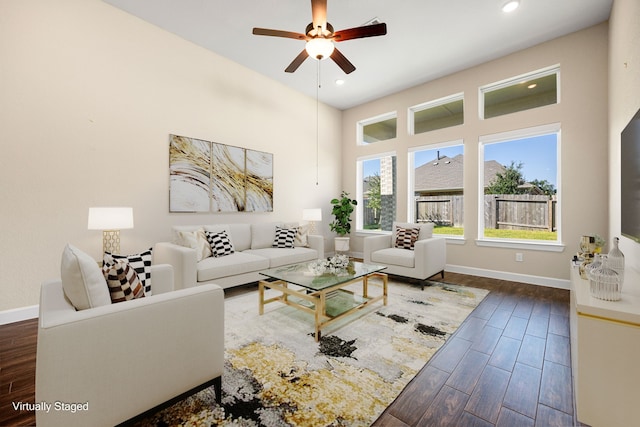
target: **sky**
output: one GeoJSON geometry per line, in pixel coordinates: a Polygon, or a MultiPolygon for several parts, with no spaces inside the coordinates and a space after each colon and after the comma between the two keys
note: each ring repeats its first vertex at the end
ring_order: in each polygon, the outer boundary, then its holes
{"type": "MultiPolygon", "coordinates": [[[[505,166],[509,166],[513,160],[514,164],[522,163],[522,173],[527,181],[538,180],[545,180],[557,187],[557,134],[552,134],[499,143],[484,144],[485,160],[494,160],[505,166]]],[[[435,159],[439,150],[441,156],[454,157],[459,154],[463,154],[463,145],[458,145],[451,147],[443,147],[431,150],[420,151],[415,153],[415,166],[418,167],[425,163],[435,159]]],[[[363,167],[364,176],[369,176],[379,171],[379,160],[365,161],[363,167]]]]}

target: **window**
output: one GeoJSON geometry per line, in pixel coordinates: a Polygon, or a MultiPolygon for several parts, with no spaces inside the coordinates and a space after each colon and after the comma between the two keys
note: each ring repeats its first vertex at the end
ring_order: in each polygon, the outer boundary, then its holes
{"type": "Polygon", "coordinates": [[[502,82],[496,83],[480,88],[481,96],[481,117],[485,119],[547,105],[556,104],[558,100],[558,89],[559,67],[548,69],[516,77],[502,82]]]}
{"type": "Polygon", "coordinates": [[[397,133],[397,114],[393,112],[358,122],[358,134],[357,139],[360,144],[368,144],[395,138],[397,133]]]}
{"type": "Polygon", "coordinates": [[[453,126],[464,124],[463,107],[463,94],[459,94],[411,107],[409,109],[409,133],[413,135],[453,126]]]}
{"type": "Polygon", "coordinates": [[[559,242],[558,233],[559,229],[558,170],[558,162],[560,128],[557,124],[483,137],[480,142],[480,180],[481,184],[479,201],[480,205],[479,233],[481,239],[550,241],[559,242]]]}
{"type": "Polygon", "coordinates": [[[409,208],[412,220],[416,222],[434,222],[434,234],[442,234],[452,236],[463,236],[463,184],[464,148],[461,140],[435,146],[422,147],[411,150],[409,163],[412,167],[409,201],[411,202],[409,208]]]}
{"type": "Polygon", "coordinates": [[[374,157],[359,159],[357,165],[359,178],[357,192],[357,230],[378,230],[391,231],[393,222],[396,217],[396,172],[397,166],[395,152],[374,157]]]}

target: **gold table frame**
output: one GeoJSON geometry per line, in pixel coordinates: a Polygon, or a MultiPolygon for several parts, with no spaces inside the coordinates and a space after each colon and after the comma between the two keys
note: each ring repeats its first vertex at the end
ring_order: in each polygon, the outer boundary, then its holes
{"type": "Polygon", "coordinates": [[[382,300],[386,307],[388,300],[388,274],[377,271],[319,290],[314,291],[303,286],[299,289],[288,288],[289,283],[284,280],[267,281],[265,280],[259,281],[259,314],[264,315],[264,305],[274,302],[280,302],[313,315],[315,319],[315,342],[319,341],[321,337],[321,330],[329,325],[378,301],[382,300]],[[355,293],[344,288],[362,280],[362,295],[363,301],[359,304],[346,311],[334,316],[327,314],[327,295],[332,292],[339,291],[355,293]],[[374,297],[368,297],[368,285],[382,287],[382,294],[374,297]],[[273,289],[283,294],[265,300],[265,288],[273,289]],[[303,305],[291,300],[288,296],[293,296],[309,302],[313,308],[303,305]],[[370,277],[377,277],[382,279],[382,284],[374,282],[369,283],[370,277]]]}

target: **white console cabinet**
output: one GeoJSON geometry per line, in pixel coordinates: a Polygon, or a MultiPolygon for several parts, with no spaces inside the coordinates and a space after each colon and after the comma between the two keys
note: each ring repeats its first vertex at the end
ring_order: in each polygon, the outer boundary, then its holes
{"type": "Polygon", "coordinates": [[[640,296],[632,292],[640,287],[640,276],[636,271],[629,269],[625,272],[625,283],[623,287],[622,299],[614,302],[601,300],[591,297],[589,290],[589,281],[581,278],[577,267],[572,267],[571,276],[571,304],[570,309],[571,349],[574,389],[578,420],[593,427],[626,427],[640,425],[640,296]]]}

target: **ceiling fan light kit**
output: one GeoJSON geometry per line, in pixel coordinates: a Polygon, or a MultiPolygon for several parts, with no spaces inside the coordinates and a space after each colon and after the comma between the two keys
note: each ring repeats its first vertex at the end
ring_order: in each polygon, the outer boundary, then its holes
{"type": "Polygon", "coordinates": [[[259,35],[298,39],[306,41],[305,49],[290,63],[285,72],[293,73],[309,56],[319,60],[329,57],[347,74],[356,70],[355,66],[335,47],[334,42],[339,42],[361,38],[385,35],[387,32],[386,23],[377,23],[333,32],[333,27],[326,21],[327,0],[311,0],[312,14],[312,22],[308,24],[305,30],[305,34],[287,31],[261,28],[253,28],[253,35],[259,35]]]}

